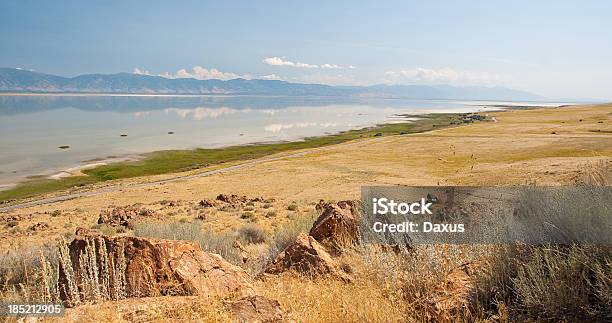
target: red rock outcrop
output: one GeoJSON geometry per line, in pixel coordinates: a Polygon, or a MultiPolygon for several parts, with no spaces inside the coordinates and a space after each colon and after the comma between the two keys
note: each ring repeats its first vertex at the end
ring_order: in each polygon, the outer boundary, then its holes
{"type": "Polygon", "coordinates": [[[229,309],[232,314],[233,319],[239,322],[281,322],[284,318],[284,313],[278,301],[261,296],[248,296],[235,301],[226,301],[225,306],[229,309]]]}
{"type": "Polygon", "coordinates": [[[265,268],[264,272],[270,274],[278,274],[290,270],[294,270],[298,272],[313,275],[328,275],[336,277],[350,282],[350,277],[343,271],[342,271],[337,263],[325,249],[321,244],[320,244],[311,236],[301,233],[297,237],[295,242],[286,248],[265,268]]]}
{"type": "Polygon", "coordinates": [[[158,240],[135,237],[116,237],[87,235],[76,237],[69,246],[71,269],[60,269],[60,290],[64,290],[61,297],[69,303],[79,303],[78,299],[91,298],[92,291],[98,296],[104,299],[117,299],[129,297],[146,297],[166,295],[212,295],[224,298],[229,296],[253,294],[251,278],[244,270],[225,261],[220,255],[204,252],[195,242],[167,240],[158,240]],[[74,294],[77,287],[79,296],[74,294]]]}
{"type": "Polygon", "coordinates": [[[217,206],[218,202],[217,204],[216,200],[202,199],[204,200],[200,200],[198,204],[199,204],[200,207],[206,208],[213,207],[217,206]]]}
{"type": "Polygon", "coordinates": [[[112,226],[125,226],[127,227],[133,225],[133,222],[139,217],[151,217],[156,216],[156,213],[152,210],[142,207],[128,206],[123,207],[117,207],[109,211],[105,210],[100,213],[98,221],[98,224],[106,224],[112,226]]]}
{"type": "Polygon", "coordinates": [[[327,204],[323,207],[323,212],[314,223],[309,233],[309,235],[324,245],[337,249],[342,246],[348,244],[356,244],[359,239],[359,229],[361,217],[359,212],[360,208],[360,201],[340,201],[341,202],[327,204]]]}
{"type": "Polygon", "coordinates": [[[239,196],[234,194],[230,195],[223,194],[219,194],[216,198],[217,201],[219,201],[230,204],[233,206],[239,206],[247,202],[248,198],[245,196],[239,196]]]}
{"type": "Polygon", "coordinates": [[[49,229],[50,227],[47,223],[41,222],[35,224],[30,227],[30,231],[40,231],[49,229]]]}
{"type": "Polygon", "coordinates": [[[273,198],[265,199],[263,197],[249,198],[246,196],[240,196],[233,194],[229,195],[225,194],[220,194],[216,197],[216,201],[223,202],[229,204],[233,207],[239,207],[250,202],[255,203],[271,203],[275,201],[273,198]]]}

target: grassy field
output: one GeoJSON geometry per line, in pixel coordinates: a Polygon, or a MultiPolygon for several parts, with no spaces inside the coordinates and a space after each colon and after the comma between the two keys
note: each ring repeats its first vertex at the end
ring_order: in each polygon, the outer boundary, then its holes
{"type": "Polygon", "coordinates": [[[37,179],[24,182],[11,189],[0,192],[0,201],[5,201],[32,197],[50,192],[82,186],[94,183],[117,179],[180,172],[204,168],[223,163],[240,161],[258,158],[278,153],[326,146],[354,140],[390,135],[417,133],[439,128],[448,127],[462,118],[459,114],[431,114],[420,117],[418,121],[393,124],[386,124],[378,126],[343,132],[338,134],[316,137],[309,137],[302,141],[234,146],[212,149],[175,150],[161,151],[146,154],[143,159],[135,162],[123,162],[106,165],[83,171],[86,175],[63,178],[58,180],[44,179],[37,179]]]}

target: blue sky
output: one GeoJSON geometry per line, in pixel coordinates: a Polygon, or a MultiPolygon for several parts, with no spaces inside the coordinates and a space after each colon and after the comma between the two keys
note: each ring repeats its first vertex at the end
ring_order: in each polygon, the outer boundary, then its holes
{"type": "Polygon", "coordinates": [[[405,84],[503,85],[557,98],[612,98],[612,1],[232,1],[22,1],[4,0],[0,3],[0,66],[15,67],[68,76],[89,73],[139,72],[170,77],[227,78],[239,77],[275,78],[296,82],[356,85],[386,83],[405,84]]]}

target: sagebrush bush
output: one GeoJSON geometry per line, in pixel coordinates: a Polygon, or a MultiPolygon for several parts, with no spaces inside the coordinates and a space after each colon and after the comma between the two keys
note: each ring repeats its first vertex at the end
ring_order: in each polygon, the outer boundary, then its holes
{"type": "Polygon", "coordinates": [[[610,292],[612,288],[612,255],[610,247],[586,246],[574,246],[565,246],[533,247],[530,259],[518,266],[517,276],[513,280],[520,307],[524,309],[530,314],[539,318],[550,319],[586,319],[611,317],[612,313],[610,292]]]}
{"type": "Polygon", "coordinates": [[[238,230],[238,238],[242,241],[249,243],[262,243],[266,241],[267,233],[259,226],[255,224],[246,224],[238,230]]]}

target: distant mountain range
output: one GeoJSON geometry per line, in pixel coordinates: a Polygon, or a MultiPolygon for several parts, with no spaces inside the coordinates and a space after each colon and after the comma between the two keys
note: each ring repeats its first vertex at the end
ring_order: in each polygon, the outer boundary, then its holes
{"type": "Polygon", "coordinates": [[[170,79],[159,76],[142,75],[126,73],[110,74],[87,74],[70,78],[13,68],[0,68],[0,92],[68,93],[104,93],[127,94],[211,94],[256,95],[311,96],[341,96],[375,98],[452,99],[481,100],[543,100],[541,96],[527,92],[501,87],[460,87],[448,85],[384,85],[362,86],[334,86],[318,84],[291,83],[286,81],[253,79],[213,80],[200,80],[189,78],[170,79]]]}

